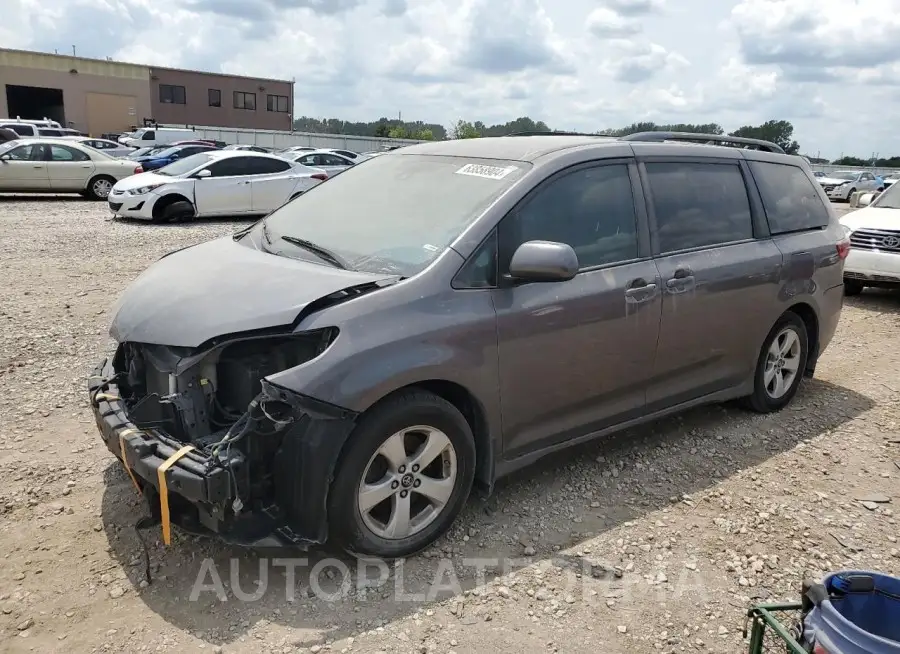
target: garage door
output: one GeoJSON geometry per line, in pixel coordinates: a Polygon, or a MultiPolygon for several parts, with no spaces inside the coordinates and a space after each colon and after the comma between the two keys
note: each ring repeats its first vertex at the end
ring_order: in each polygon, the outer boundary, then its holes
{"type": "Polygon", "coordinates": [[[137,100],[135,96],[97,93],[88,93],[86,97],[87,131],[93,136],[98,136],[103,133],[127,131],[131,125],[136,124],[136,114],[137,100]]]}

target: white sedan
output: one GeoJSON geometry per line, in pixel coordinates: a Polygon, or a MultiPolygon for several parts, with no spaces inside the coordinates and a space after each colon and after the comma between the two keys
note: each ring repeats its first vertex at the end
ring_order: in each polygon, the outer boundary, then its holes
{"type": "Polygon", "coordinates": [[[114,158],[123,158],[135,152],[136,148],[120,144],[110,140],[80,136],[66,136],[65,139],[75,141],[100,151],[114,158]]]}
{"type": "Polygon", "coordinates": [[[300,164],[321,169],[327,172],[329,176],[337,175],[358,162],[339,154],[332,150],[326,149],[319,150],[282,153],[280,156],[300,164]]]}
{"type": "Polygon", "coordinates": [[[115,183],[142,171],[134,162],[118,159],[69,139],[30,138],[13,140],[0,144],[0,192],[77,193],[93,199],[106,199],[115,183]]]}
{"type": "Polygon", "coordinates": [[[108,197],[110,209],[115,216],[148,220],[156,222],[215,216],[265,215],[281,205],[326,180],[329,176],[323,171],[290,162],[273,155],[237,150],[219,150],[192,155],[155,171],[140,174],[115,185],[108,197]]]}

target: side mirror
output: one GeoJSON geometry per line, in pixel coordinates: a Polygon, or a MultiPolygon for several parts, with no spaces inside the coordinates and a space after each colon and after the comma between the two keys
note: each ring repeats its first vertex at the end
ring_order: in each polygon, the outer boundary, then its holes
{"type": "Polygon", "coordinates": [[[535,240],[524,243],[517,248],[512,257],[510,264],[509,275],[514,281],[523,282],[547,282],[566,281],[575,277],[579,268],[578,258],[573,248],[567,244],[556,242],[535,240]]]}
{"type": "Polygon", "coordinates": [[[1,161],[5,162],[10,160],[11,158],[9,154],[2,154],[4,155],[0,155],[0,161],[1,161]]]}
{"type": "Polygon", "coordinates": [[[202,169],[192,176],[198,179],[208,178],[211,177],[212,173],[209,169],[202,169]]]}

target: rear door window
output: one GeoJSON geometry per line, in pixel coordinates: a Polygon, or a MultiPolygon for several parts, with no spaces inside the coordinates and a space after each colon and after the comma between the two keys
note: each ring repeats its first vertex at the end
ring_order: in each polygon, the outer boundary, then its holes
{"type": "Polygon", "coordinates": [[[292,166],[288,161],[265,157],[248,158],[248,172],[245,174],[256,175],[263,175],[276,174],[287,170],[292,166]]]}
{"type": "Polygon", "coordinates": [[[221,177],[240,176],[247,175],[250,167],[250,157],[229,157],[216,162],[208,166],[212,177],[221,177]]]}
{"type": "Polygon", "coordinates": [[[751,210],[743,175],[739,165],[730,163],[676,162],[646,163],[656,222],[656,235],[660,254],[700,247],[709,247],[753,238],[751,210]]]}
{"type": "Polygon", "coordinates": [[[827,226],[830,218],[828,211],[817,190],[802,168],[787,164],[753,161],[749,165],[760,192],[771,233],[778,234],[821,228],[827,226]]]}

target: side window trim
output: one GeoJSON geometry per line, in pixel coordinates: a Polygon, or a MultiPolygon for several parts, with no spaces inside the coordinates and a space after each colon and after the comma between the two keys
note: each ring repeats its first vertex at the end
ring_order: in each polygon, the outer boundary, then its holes
{"type": "Polygon", "coordinates": [[[500,265],[501,253],[504,248],[501,226],[504,221],[513,219],[519,211],[523,208],[543,189],[564,176],[588,169],[617,165],[627,167],[631,184],[638,252],[637,257],[626,260],[581,267],[576,275],[630,264],[651,258],[648,216],[642,194],[641,181],[639,176],[635,157],[619,157],[578,163],[560,170],[543,180],[535,186],[523,197],[500,219],[495,227],[497,231],[497,267],[498,285],[502,285],[500,265]]]}
{"type": "Polygon", "coordinates": [[[451,280],[451,286],[454,290],[473,291],[480,291],[494,289],[498,288],[500,275],[499,266],[499,224],[492,228],[482,241],[474,249],[471,255],[464,261],[451,280]],[[482,248],[486,246],[493,241],[493,283],[483,286],[476,286],[470,285],[461,280],[463,276],[474,263],[477,258],[482,252],[482,248]]]}
{"type": "MultiPolygon", "coordinates": [[[[644,191],[644,195],[650,232],[651,250],[654,258],[665,257],[676,254],[696,252],[743,244],[766,237],[757,232],[758,219],[756,215],[754,200],[756,188],[748,183],[754,179],[745,168],[745,162],[739,159],[711,157],[667,156],[647,156],[637,158],[637,164],[644,191]],[[742,176],[750,207],[753,236],[749,238],[662,252],[659,240],[659,231],[653,196],[646,163],[693,163],[737,166],[742,176]]],[[[761,200],[759,208],[761,211],[761,200]]]]}

